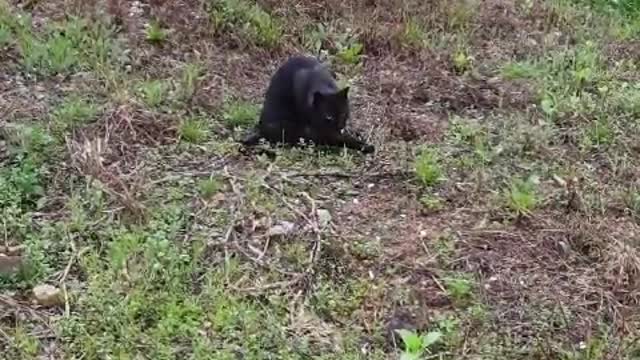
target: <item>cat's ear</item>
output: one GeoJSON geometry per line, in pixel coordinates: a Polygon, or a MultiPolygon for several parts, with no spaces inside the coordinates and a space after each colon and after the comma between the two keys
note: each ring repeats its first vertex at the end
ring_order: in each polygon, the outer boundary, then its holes
{"type": "Polygon", "coordinates": [[[341,98],[347,99],[349,91],[349,86],[347,86],[345,87],[336,94],[341,98]]]}

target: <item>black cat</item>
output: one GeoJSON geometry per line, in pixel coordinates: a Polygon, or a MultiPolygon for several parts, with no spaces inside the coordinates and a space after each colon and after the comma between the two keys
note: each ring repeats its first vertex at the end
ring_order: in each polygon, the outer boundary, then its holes
{"type": "Polygon", "coordinates": [[[328,69],[314,57],[294,56],[287,60],[276,72],[272,78],[266,93],[265,100],[257,127],[241,142],[247,146],[255,145],[263,138],[273,144],[279,142],[291,145],[299,144],[301,139],[312,142],[317,145],[332,146],[344,146],[366,153],[374,152],[374,147],[362,141],[352,134],[347,133],[345,127],[350,115],[348,96],[349,87],[338,89],[336,82],[328,69]]]}

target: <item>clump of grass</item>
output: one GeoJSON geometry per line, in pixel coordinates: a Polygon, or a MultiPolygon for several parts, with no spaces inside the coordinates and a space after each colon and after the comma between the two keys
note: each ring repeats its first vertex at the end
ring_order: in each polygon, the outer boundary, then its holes
{"type": "Polygon", "coordinates": [[[145,34],[147,41],[157,44],[164,42],[168,37],[168,32],[161,26],[160,22],[156,21],[151,21],[148,25],[145,30],[145,34]]]}
{"type": "Polygon", "coordinates": [[[71,71],[75,68],[78,62],[78,50],[73,44],[72,40],[59,34],[56,34],[43,41],[38,39],[32,35],[25,35],[19,41],[20,49],[22,57],[22,62],[27,71],[34,72],[38,72],[45,75],[52,75],[71,71]]]}
{"type": "Polygon", "coordinates": [[[536,181],[531,177],[525,180],[517,178],[512,180],[509,186],[505,191],[505,197],[507,202],[507,206],[519,216],[528,216],[538,203],[539,201],[536,189],[536,181]]]}
{"type": "Polygon", "coordinates": [[[453,62],[454,68],[456,72],[461,74],[471,70],[472,62],[472,58],[464,48],[459,48],[453,56],[453,62]]]}
{"type": "Polygon", "coordinates": [[[446,2],[446,6],[447,25],[450,30],[464,30],[468,28],[476,13],[478,4],[477,4],[476,0],[454,0],[456,1],[446,2]]]}
{"type": "Polygon", "coordinates": [[[237,29],[249,39],[257,45],[272,48],[278,45],[283,35],[283,29],[279,20],[275,18],[256,3],[252,3],[245,0],[223,0],[213,3],[209,13],[216,30],[221,29],[232,31],[237,29]]]}
{"type": "Polygon", "coordinates": [[[144,103],[151,107],[156,107],[160,105],[166,101],[170,88],[168,83],[162,80],[150,80],[143,83],[139,85],[138,90],[140,96],[144,103]]]}
{"type": "Polygon", "coordinates": [[[8,25],[4,23],[0,23],[0,48],[2,48],[10,44],[11,44],[13,35],[11,29],[8,25]]]}
{"type": "Polygon", "coordinates": [[[12,152],[21,156],[24,158],[27,157],[42,159],[48,158],[51,154],[51,150],[54,143],[53,137],[42,126],[36,125],[18,125],[6,130],[5,133],[9,147],[12,152]]]}
{"type": "Polygon", "coordinates": [[[198,64],[189,64],[183,69],[180,84],[180,95],[182,99],[187,100],[193,98],[197,91],[203,70],[202,66],[198,64]]]}
{"type": "Polygon", "coordinates": [[[201,180],[198,184],[199,193],[202,197],[206,199],[210,198],[217,193],[222,187],[221,181],[218,178],[212,177],[207,179],[201,180]]]}
{"type": "Polygon", "coordinates": [[[418,179],[424,186],[432,186],[439,182],[442,178],[442,172],[438,160],[438,156],[434,150],[424,149],[417,157],[415,161],[415,171],[418,179]]]}
{"type": "Polygon", "coordinates": [[[431,211],[437,211],[442,209],[443,205],[442,201],[439,197],[429,194],[424,194],[420,199],[421,204],[423,205],[426,210],[431,211]]]}
{"type": "Polygon", "coordinates": [[[185,141],[191,143],[196,144],[201,143],[205,141],[208,135],[208,130],[207,125],[202,119],[191,118],[183,121],[180,125],[179,130],[180,138],[185,141]]]}
{"type": "Polygon", "coordinates": [[[248,23],[252,25],[245,27],[250,35],[256,42],[259,46],[263,46],[269,48],[274,48],[279,42],[283,35],[283,29],[279,22],[275,19],[267,12],[257,5],[250,7],[248,23]]]}
{"type": "Polygon", "coordinates": [[[343,45],[343,44],[338,43],[338,51],[336,54],[336,56],[343,64],[352,66],[360,64],[363,48],[362,43],[355,41],[348,43],[343,45]]]}
{"type": "Polygon", "coordinates": [[[47,76],[59,74],[68,74],[78,70],[88,69],[97,70],[107,65],[117,65],[118,59],[123,59],[123,54],[113,36],[113,29],[100,22],[90,23],[86,20],[72,17],[64,22],[48,25],[43,32],[34,33],[28,16],[21,15],[14,23],[12,29],[21,57],[21,62],[24,68],[29,72],[47,76]]]}
{"type": "Polygon", "coordinates": [[[456,303],[462,303],[471,298],[473,289],[473,281],[465,276],[457,276],[444,279],[444,284],[448,294],[456,303]]]}
{"type": "Polygon", "coordinates": [[[605,118],[594,121],[584,130],[583,142],[582,146],[586,149],[597,149],[605,147],[613,143],[615,136],[614,131],[609,121],[605,118]]]}
{"type": "Polygon", "coordinates": [[[515,62],[509,63],[503,66],[501,70],[502,76],[507,79],[511,80],[516,79],[536,79],[544,75],[544,70],[538,65],[532,62],[526,61],[522,61],[520,62],[515,62]]]}
{"type": "Polygon", "coordinates": [[[88,99],[77,96],[73,96],[64,100],[58,107],[53,110],[52,116],[58,130],[64,131],[66,129],[84,125],[93,120],[98,112],[98,108],[96,104],[88,99]]]}
{"type": "Polygon", "coordinates": [[[302,43],[304,44],[305,48],[311,51],[315,54],[319,54],[322,50],[325,43],[329,38],[329,34],[328,30],[324,24],[319,23],[312,26],[306,27],[303,33],[302,43]]]}
{"type": "Polygon", "coordinates": [[[222,113],[222,117],[225,123],[231,128],[242,127],[248,127],[256,123],[259,112],[259,107],[252,103],[244,101],[229,101],[223,106],[222,113]]]}
{"type": "Polygon", "coordinates": [[[417,49],[424,47],[427,35],[422,25],[415,18],[411,17],[406,20],[406,21],[400,34],[400,41],[402,45],[408,48],[417,49]]]}

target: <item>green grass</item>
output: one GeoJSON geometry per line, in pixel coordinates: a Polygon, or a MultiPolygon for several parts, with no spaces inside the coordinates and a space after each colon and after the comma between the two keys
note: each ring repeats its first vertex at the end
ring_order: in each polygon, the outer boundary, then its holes
{"type": "Polygon", "coordinates": [[[202,197],[207,199],[210,198],[221,190],[222,185],[220,180],[212,177],[208,179],[202,180],[198,183],[199,192],[202,197]]]}
{"type": "Polygon", "coordinates": [[[64,131],[71,128],[80,127],[89,123],[94,120],[99,111],[98,106],[89,99],[78,96],[70,96],[62,102],[53,110],[52,117],[55,124],[59,131],[64,131]]]}
{"type": "MultiPolygon", "coordinates": [[[[0,354],[8,359],[38,359],[54,348],[58,357],[73,359],[424,359],[490,358],[633,359],[639,349],[610,314],[634,298],[628,281],[637,273],[637,245],[633,240],[640,213],[640,196],[636,182],[640,97],[631,39],[638,33],[632,13],[605,4],[589,9],[566,0],[518,1],[515,12],[504,12],[483,2],[462,0],[425,5],[320,7],[304,1],[288,6],[275,2],[231,0],[186,4],[196,37],[179,34],[183,13],[143,13],[134,34],[128,26],[112,26],[97,13],[88,20],[71,16],[50,18],[45,10],[62,3],[35,4],[31,16],[0,0],[0,76],[10,86],[1,91],[0,159],[0,245],[23,245],[25,265],[18,273],[0,275],[0,296],[19,301],[19,315],[0,318],[0,354]],[[302,49],[329,60],[360,90],[352,103],[353,127],[373,133],[378,151],[374,156],[309,148],[272,148],[277,157],[241,152],[234,138],[258,121],[260,89],[245,86],[266,81],[281,58],[302,49]],[[45,283],[66,288],[70,308],[36,308],[29,297],[33,286],[45,283]],[[390,344],[389,323],[395,312],[414,315],[396,346],[390,344]],[[396,132],[397,119],[416,132],[416,137],[405,141],[396,132]],[[318,208],[330,211],[331,225],[315,228],[318,208]],[[520,31],[535,32],[535,44],[521,44],[520,31]],[[443,96],[418,102],[421,87],[443,96]],[[590,298],[605,299],[596,309],[581,301],[590,298]],[[286,236],[271,236],[274,229],[291,226],[286,236]],[[572,273],[569,279],[556,272],[557,267],[572,273]],[[455,108],[447,98],[467,105],[455,108]],[[569,206],[578,198],[582,207],[569,206]]],[[[632,333],[638,324],[631,316],[624,324],[632,333]]]]}
{"type": "Polygon", "coordinates": [[[512,210],[517,216],[525,216],[529,215],[539,202],[539,199],[536,193],[536,186],[533,179],[531,178],[524,180],[517,178],[512,180],[509,186],[505,191],[505,196],[508,208],[512,210]]]}
{"type": "Polygon", "coordinates": [[[268,48],[274,48],[278,46],[282,39],[284,31],[280,20],[274,17],[257,4],[244,0],[225,0],[221,1],[210,2],[210,7],[209,14],[216,31],[236,31],[256,45],[268,48]]]}
{"type": "Polygon", "coordinates": [[[196,144],[204,142],[207,138],[208,134],[207,124],[203,120],[199,119],[191,118],[193,119],[187,119],[182,122],[179,128],[179,132],[181,139],[187,142],[196,144]]]}
{"type": "Polygon", "coordinates": [[[148,25],[145,31],[146,38],[149,42],[153,43],[158,44],[162,43],[166,41],[168,37],[168,32],[162,27],[158,21],[151,21],[148,25]]]}
{"type": "Polygon", "coordinates": [[[348,33],[344,33],[337,36],[336,41],[336,45],[337,49],[335,55],[336,58],[341,64],[349,66],[356,66],[360,64],[364,49],[364,46],[355,34],[348,33]]]}
{"type": "Polygon", "coordinates": [[[48,24],[43,32],[36,32],[32,27],[30,17],[22,15],[18,20],[2,27],[6,33],[12,30],[11,35],[16,37],[15,45],[20,54],[23,68],[28,71],[39,75],[50,76],[59,74],[66,75],[83,70],[101,71],[107,66],[117,66],[124,58],[119,42],[115,38],[114,29],[100,22],[91,23],[83,19],[71,17],[64,22],[48,24]]]}
{"type": "Polygon", "coordinates": [[[138,93],[140,98],[147,106],[152,107],[157,107],[163,104],[168,101],[170,88],[170,84],[163,80],[150,80],[144,82],[138,86],[138,93]]]}
{"type": "Polygon", "coordinates": [[[405,21],[402,30],[400,34],[400,40],[403,46],[410,48],[419,49],[424,47],[427,39],[427,35],[423,25],[415,18],[410,18],[405,21]]]}
{"type": "Polygon", "coordinates": [[[183,100],[191,100],[196,94],[200,85],[201,80],[204,70],[201,65],[195,63],[191,63],[186,65],[183,69],[180,80],[180,95],[183,100]]]}
{"type": "Polygon", "coordinates": [[[539,77],[544,76],[544,69],[541,69],[537,64],[526,61],[519,62],[509,63],[503,66],[501,70],[502,76],[508,79],[535,79],[539,77]]]}
{"type": "Polygon", "coordinates": [[[251,126],[257,122],[260,108],[256,105],[250,102],[238,100],[229,100],[224,105],[222,109],[222,118],[226,125],[232,128],[241,127],[246,128],[251,126]]]}
{"type": "Polygon", "coordinates": [[[432,150],[427,149],[422,151],[417,157],[415,161],[415,171],[417,178],[423,185],[428,186],[432,186],[438,183],[442,178],[442,171],[438,162],[438,158],[436,153],[432,150]]]}

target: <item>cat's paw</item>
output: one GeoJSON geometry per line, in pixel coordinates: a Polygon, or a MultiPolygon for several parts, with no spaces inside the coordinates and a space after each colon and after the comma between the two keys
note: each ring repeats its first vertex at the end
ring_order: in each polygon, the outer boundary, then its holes
{"type": "Polygon", "coordinates": [[[369,144],[366,144],[362,147],[361,152],[364,154],[369,154],[374,152],[375,151],[375,147],[374,146],[369,144]]]}

